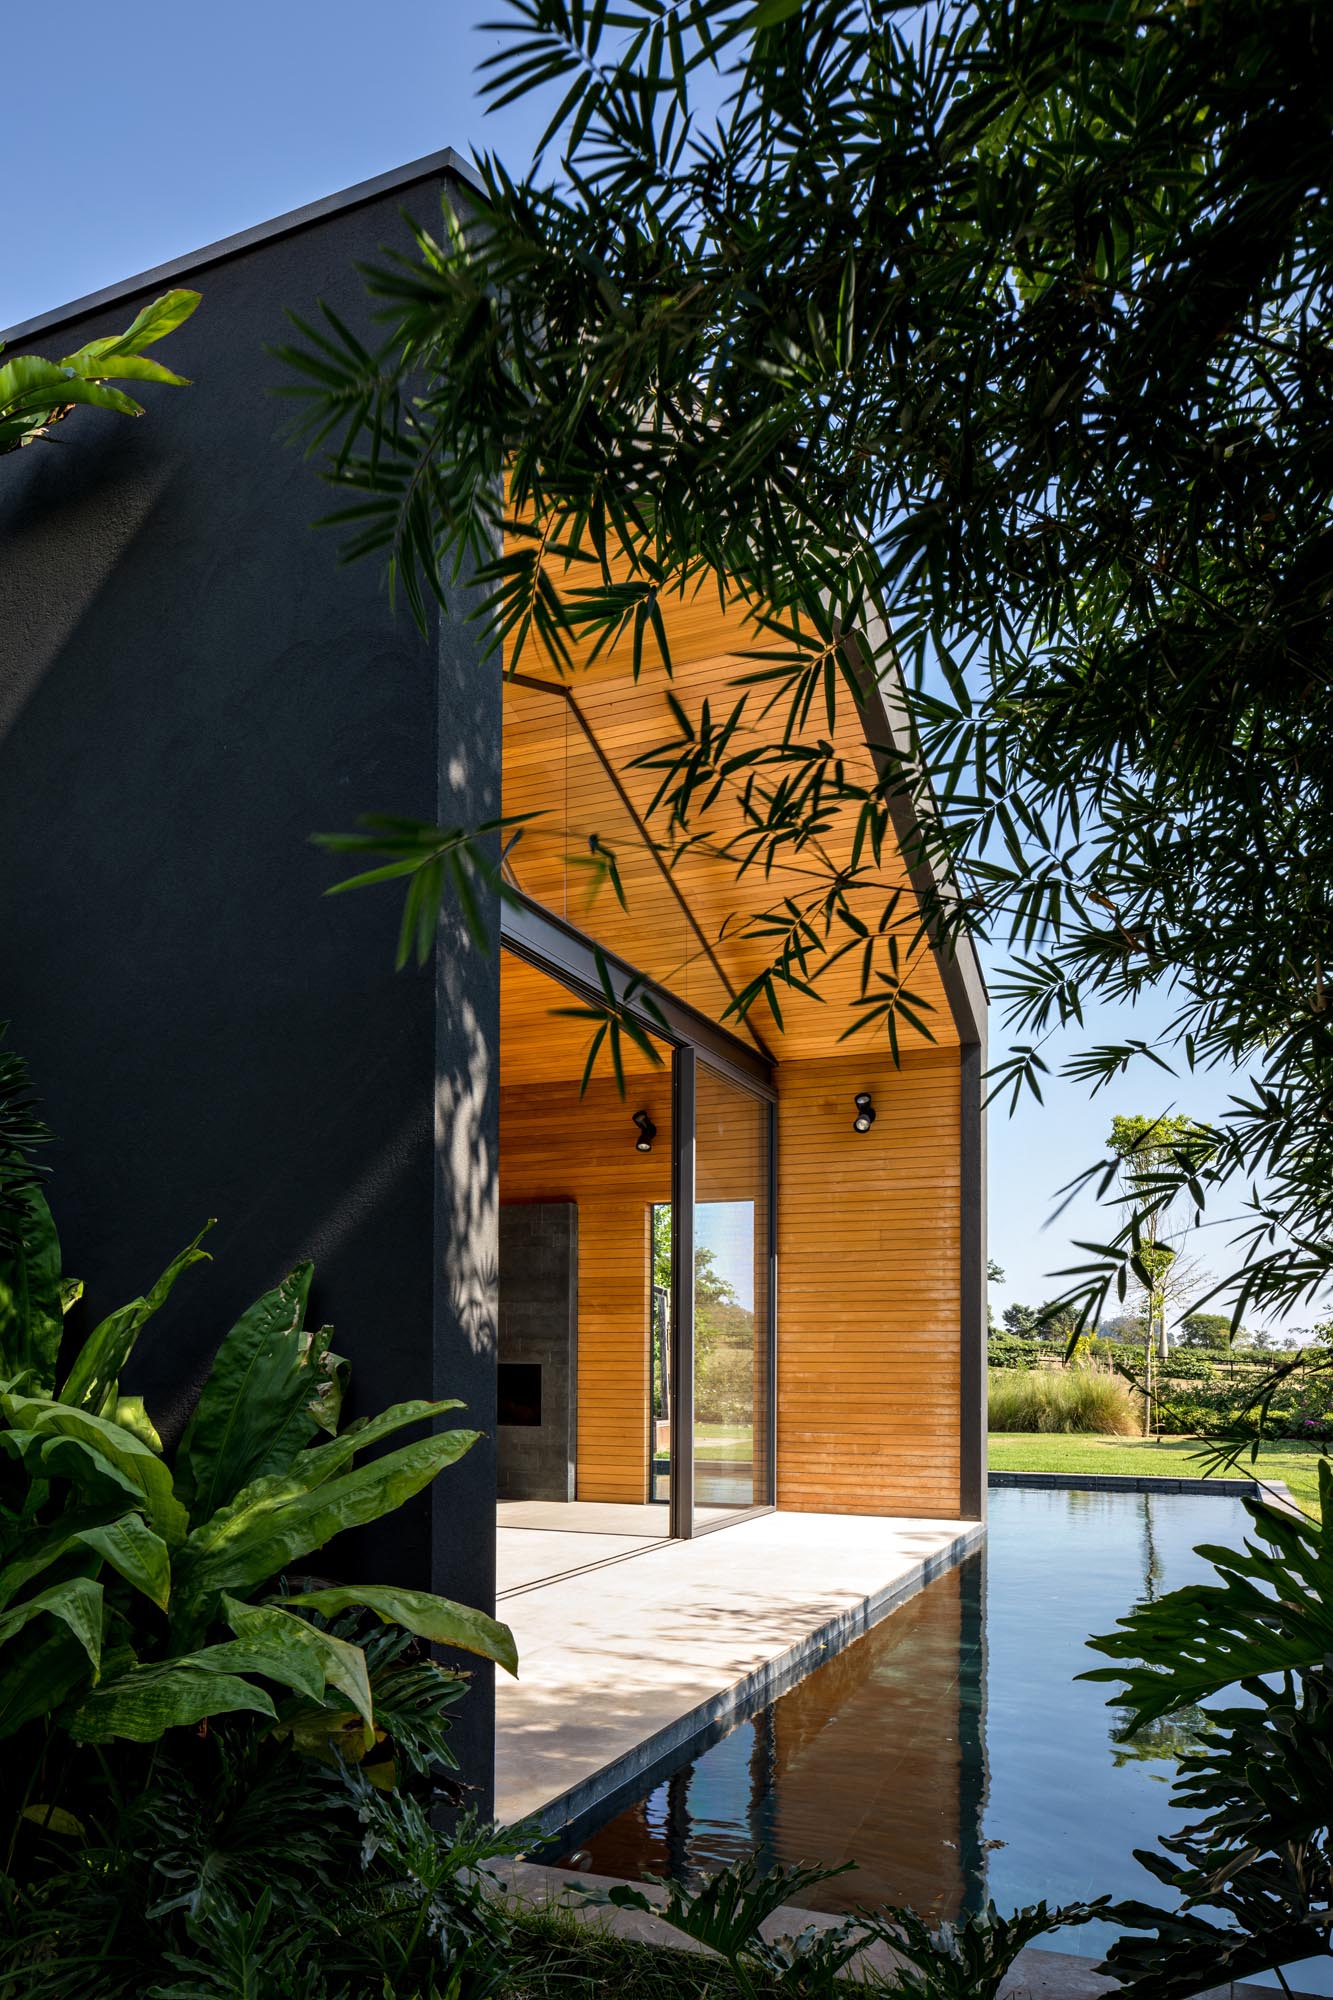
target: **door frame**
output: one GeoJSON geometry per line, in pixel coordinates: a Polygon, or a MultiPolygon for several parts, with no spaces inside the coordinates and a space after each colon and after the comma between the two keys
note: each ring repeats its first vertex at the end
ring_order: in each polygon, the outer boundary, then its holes
{"type": "Polygon", "coordinates": [[[777,1316],[777,1098],[772,1065],[752,1047],[529,898],[507,886],[501,907],[501,944],[584,999],[604,1002],[603,967],[617,1002],[652,1036],[672,1049],[672,1255],[670,1387],[671,1454],[669,1532],[672,1539],[691,1539],[776,1510],[777,1316]],[[694,1521],[694,1251],[697,1065],[698,1061],[766,1104],[768,1121],[767,1260],[765,1347],[767,1382],[764,1417],[764,1459],[768,1497],[703,1527],[694,1521]],[[639,1003],[645,993],[651,1000],[656,1016],[639,1003]]]}

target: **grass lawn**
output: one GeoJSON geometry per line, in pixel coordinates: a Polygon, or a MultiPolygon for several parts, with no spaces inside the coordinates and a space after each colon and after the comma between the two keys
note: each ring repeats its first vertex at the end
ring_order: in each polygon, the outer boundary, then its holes
{"type": "MultiPolygon", "coordinates": [[[[1205,1468],[1197,1440],[1174,1438],[1138,1441],[1121,1437],[1069,1433],[995,1432],[989,1433],[989,1465],[992,1470],[1138,1476],[1199,1477],[1205,1468]]],[[[1246,1459],[1236,1477],[1266,1476],[1286,1482],[1296,1502],[1313,1515],[1319,1514],[1317,1465],[1321,1455],[1318,1446],[1286,1442],[1264,1447],[1253,1470],[1246,1459]]]]}

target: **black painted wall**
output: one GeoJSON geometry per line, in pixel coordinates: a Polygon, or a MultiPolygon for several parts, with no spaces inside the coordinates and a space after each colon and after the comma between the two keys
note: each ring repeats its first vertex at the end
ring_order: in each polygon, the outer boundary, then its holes
{"type": "MultiPolygon", "coordinates": [[[[214,1263],[190,1273],[140,1343],[135,1379],[168,1436],[179,1432],[212,1350],[240,1308],[305,1255],[317,1263],[313,1307],[353,1361],[355,1410],[434,1392],[467,1399],[467,1421],[493,1433],[496,1245],[498,950],[480,954],[451,922],[433,967],[395,975],[396,890],[322,900],[343,866],[309,844],[312,831],[349,828],[362,810],[481,818],[498,810],[500,742],[499,677],[478,664],[477,630],[450,620],[430,646],[389,602],[375,561],[340,568],[335,535],[312,528],[331,495],[284,437],[293,409],[267,392],[289,376],[264,350],[292,336],[283,308],[310,314],[321,296],[355,326],[370,325],[355,262],[408,239],[400,210],[438,217],[439,173],[177,277],[204,293],[197,315],[160,351],[194,386],[146,391],[144,419],[80,410],[42,444],[0,459],[0,1017],[29,1061],[57,1142],[48,1155],[67,1269],[86,1279],[85,1324],[142,1290],[210,1215],[214,1263]]],[[[494,1460],[490,1436],[413,1508],[337,1550],[338,1566],[492,1604],[494,1460]]],[[[122,325],[165,284],[21,342],[18,349],[57,355],[122,325]]],[[[484,1675],[457,1728],[467,1774],[489,1801],[492,1722],[484,1675]]]]}

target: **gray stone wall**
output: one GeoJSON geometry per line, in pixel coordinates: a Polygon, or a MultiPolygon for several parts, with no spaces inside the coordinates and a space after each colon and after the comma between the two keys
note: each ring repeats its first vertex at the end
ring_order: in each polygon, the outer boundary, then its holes
{"type": "Polygon", "coordinates": [[[540,1424],[497,1424],[497,1490],[500,1498],[572,1501],[575,1497],[577,1398],[577,1267],[578,1211],[575,1203],[521,1203],[501,1206],[498,1365],[540,1368],[540,1424]]]}

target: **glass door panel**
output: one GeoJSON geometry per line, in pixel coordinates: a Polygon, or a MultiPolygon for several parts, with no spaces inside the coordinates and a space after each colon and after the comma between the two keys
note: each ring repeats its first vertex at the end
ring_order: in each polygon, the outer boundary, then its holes
{"type": "Polygon", "coordinates": [[[770,1460],[771,1359],[770,1188],[771,1114],[768,1102],[698,1062],[695,1115],[693,1455],[695,1531],[738,1511],[772,1503],[772,1470],[770,1460]]]}

